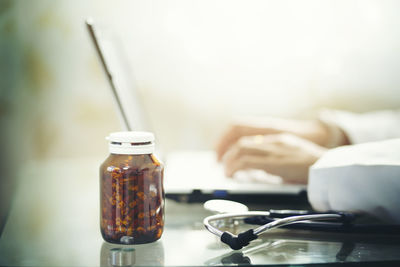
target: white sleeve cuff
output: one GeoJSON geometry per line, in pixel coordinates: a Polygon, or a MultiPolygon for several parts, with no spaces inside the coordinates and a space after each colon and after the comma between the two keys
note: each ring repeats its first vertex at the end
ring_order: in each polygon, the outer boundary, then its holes
{"type": "Polygon", "coordinates": [[[400,222],[400,152],[400,139],[394,139],[385,141],[349,146],[340,147],[329,151],[314,164],[310,170],[308,190],[308,197],[313,208],[319,211],[337,210],[344,211],[366,213],[380,218],[387,221],[396,222],[400,222]]]}
{"type": "Polygon", "coordinates": [[[320,113],[320,120],[327,125],[331,133],[332,138],[332,142],[338,141],[333,139],[339,138],[339,136],[334,127],[329,127],[329,125],[335,125],[345,132],[351,144],[370,142],[400,137],[400,111],[384,110],[360,114],[336,110],[325,110],[320,113]]]}

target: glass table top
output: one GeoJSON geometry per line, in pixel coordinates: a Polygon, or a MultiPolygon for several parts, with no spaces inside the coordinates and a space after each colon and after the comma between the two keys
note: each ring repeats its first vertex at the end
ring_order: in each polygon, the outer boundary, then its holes
{"type": "MultiPolygon", "coordinates": [[[[340,234],[280,229],[266,233],[242,250],[233,251],[205,229],[201,221],[210,214],[200,203],[195,204],[181,203],[170,200],[166,200],[166,223],[162,238],[157,242],[141,245],[117,245],[104,242],[100,234],[99,215],[98,167],[101,161],[85,160],[54,160],[43,162],[33,162],[20,168],[18,183],[11,209],[0,240],[0,265],[15,266],[204,266],[227,265],[255,265],[331,263],[391,261],[400,261],[400,242],[398,237],[366,235],[340,234]]],[[[247,226],[238,224],[228,229],[234,232],[247,226]]]]}

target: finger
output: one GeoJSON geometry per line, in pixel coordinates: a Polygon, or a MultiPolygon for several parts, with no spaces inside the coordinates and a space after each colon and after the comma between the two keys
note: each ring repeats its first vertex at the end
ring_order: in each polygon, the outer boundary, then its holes
{"type": "Polygon", "coordinates": [[[241,134],[239,128],[240,127],[230,126],[224,133],[219,140],[219,141],[216,146],[216,150],[217,156],[218,161],[221,161],[222,158],[226,152],[232,145],[236,143],[236,142],[241,136],[241,134]]]}
{"type": "Polygon", "coordinates": [[[268,149],[265,145],[261,150],[260,148],[260,144],[262,144],[262,136],[254,136],[250,137],[242,137],[233,145],[227,150],[223,157],[223,161],[224,165],[229,165],[233,161],[234,161],[238,158],[245,155],[255,155],[264,156],[269,154],[268,149]]]}
{"type": "Polygon", "coordinates": [[[241,138],[245,136],[264,135],[278,134],[282,132],[277,128],[264,127],[258,124],[250,125],[243,123],[234,124],[229,127],[224,133],[219,140],[216,146],[217,159],[220,161],[229,148],[234,144],[241,138]]]}
{"type": "Polygon", "coordinates": [[[225,173],[228,177],[232,177],[234,173],[235,173],[240,170],[253,169],[265,169],[266,162],[268,157],[264,156],[256,155],[243,155],[239,157],[238,157],[226,164],[225,165],[225,173]]]}
{"type": "Polygon", "coordinates": [[[254,136],[250,137],[243,137],[237,142],[226,152],[224,156],[223,161],[225,167],[226,173],[230,176],[239,169],[250,167],[255,168],[261,168],[262,164],[268,160],[268,158],[273,157],[276,153],[274,146],[270,146],[269,144],[264,144],[260,148],[260,143],[262,144],[261,136],[254,136]],[[250,160],[254,159],[254,161],[250,160]]]}

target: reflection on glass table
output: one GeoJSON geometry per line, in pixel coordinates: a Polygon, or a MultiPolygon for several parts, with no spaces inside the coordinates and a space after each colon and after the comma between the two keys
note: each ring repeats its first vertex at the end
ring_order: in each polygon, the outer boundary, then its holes
{"type": "Polygon", "coordinates": [[[140,245],[121,245],[104,242],[101,247],[100,260],[100,266],[160,266],[164,265],[164,250],[162,241],[158,241],[153,243],[140,245]]]}
{"type": "MultiPolygon", "coordinates": [[[[289,264],[367,262],[374,261],[396,261],[400,263],[400,240],[397,236],[353,235],[279,229],[264,234],[243,250],[233,251],[205,229],[202,223],[203,219],[212,214],[203,208],[202,203],[178,203],[170,200],[166,200],[165,227],[161,239],[153,243],[130,246],[108,244],[102,240],[99,223],[99,187],[98,166],[101,161],[63,160],[36,162],[21,167],[17,188],[4,230],[0,238],[0,266],[192,266],[289,264]]],[[[243,230],[243,224],[230,222],[227,226],[232,233],[243,230]]],[[[250,206],[251,210],[282,208],[265,203],[261,207],[250,206]]]]}
{"type": "Polygon", "coordinates": [[[235,265],[261,265],[267,262],[270,264],[300,264],[323,263],[368,262],[374,262],[384,258],[388,260],[398,260],[398,252],[400,247],[396,246],[360,243],[348,242],[313,241],[301,240],[287,240],[282,239],[278,240],[273,240],[239,251],[232,251],[223,255],[207,260],[204,265],[214,266],[234,264],[235,265]]]}

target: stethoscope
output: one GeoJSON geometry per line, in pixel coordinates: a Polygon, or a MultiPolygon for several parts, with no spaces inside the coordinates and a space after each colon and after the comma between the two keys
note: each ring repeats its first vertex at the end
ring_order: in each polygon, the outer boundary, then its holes
{"type": "Polygon", "coordinates": [[[251,241],[256,239],[263,233],[270,230],[281,227],[296,229],[325,231],[347,233],[362,233],[385,234],[400,234],[400,225],[372,224],[354,224],[353,222],[356,216],[352,213],[342,212],[319,213],[302,210],[280,210],[258,211],[249,211],[245,205],[236,202],[225,200],[211,200],[204,204],[205,208],[216,213],[221,213],[206,217],[203,221],[205,228],[213,234],[219,237],[222,242],[228,245],[234,250],[238,250],[248,245],[251,241]],[[215,222],[227,219],[243,219],[244,223],[262,225],[256,228],[244,231],[236,235],[229,232],[220,230],[215,224],[215,222]],[[233,210],[238,209],[242,211],[223,213],[223,206],[228,206],[228,210],[233,210]]]}

